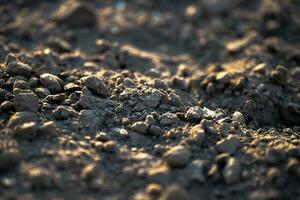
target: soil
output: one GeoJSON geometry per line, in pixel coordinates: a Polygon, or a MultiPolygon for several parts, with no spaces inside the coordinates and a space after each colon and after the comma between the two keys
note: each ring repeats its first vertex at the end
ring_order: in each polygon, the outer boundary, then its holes
{"type": "Polygon", "coordinates": [[[0,0],[0,199],[159,199],[163,200],[206,199],[300,199],[300,4],[298,0],[176,0],[131,0],[123,1],[106,0],[102,1],[66,0],[0,0]]]}

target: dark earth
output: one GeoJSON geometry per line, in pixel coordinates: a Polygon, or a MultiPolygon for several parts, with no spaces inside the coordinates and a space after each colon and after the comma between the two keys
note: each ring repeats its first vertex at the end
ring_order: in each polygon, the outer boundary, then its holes
{"type": "Polygon", "coordinates": [[[102,0],[0,0],[0,200],[54,199],[111,200],[127,199],[142,200],[154,199],[166,200],[231,199],[271,200],[300,200],[300,0],[130,0],[124,1],[102,0]]]}

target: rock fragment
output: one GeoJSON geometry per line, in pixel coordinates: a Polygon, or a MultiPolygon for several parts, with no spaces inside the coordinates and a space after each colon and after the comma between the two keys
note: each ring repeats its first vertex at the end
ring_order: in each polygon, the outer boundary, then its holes
{"type": "Polygon", "coordinates": [[[164,191],[159,199],[160,200],[188,200],[188,192],[182,187],[176,184],[174,184],[170,186],[164,191]]]}
{"type": "Polygon", "coordinates": [[[235,152],[239,146],[240,144],[239,138],[237,136],[233,135],[229,135],[228,137],[221,140],[222,141],[217,142],[216,147],[217,151],[224,153],[228,153],[231,154],[235,153],[235,152]]]}
{"type": "Polygon", "coordinates": [[[30,123],[25,123],[16,127],[15,127],[13,132],[15,136],[19,138],[30,139],[34,138],[36,136],[38,127],[36,123],[34,122],[28,122],[30,123]]]}
{"type": "Polygon", "coordinates": [[[48,88],[51,93],[58,93],[58,92],[62,91],[62,80],[57,76],[52,74],[46,73],[40,75],[40,81],[43,86],[47,88],[48,88]]]}
{"type": "Polygon", "coordinates": [[[82,93],[79,102],[79,103],[83,108],[90,109],[103,110],[113,105],[112,101],[106,99],[102,99],[95,96],[86,88],[82,91],[82,93]]]}
{"type": "Polygon", "coordinates": [[[81,27],[92,26],[96,24],[97,24],[97,16],[92,6],[87,3],[81,2],[70,2],[72,3],[67,3],[61,6],[56,14],[56,21],[61,24],[72,27],[81,27]]]}
{"type": "Polygon", "coordinates": [[[77,116],[77,113],[72,107],[68,106],[58,106],[52,113],[54,117],[58,120],[68,119],[69,118],[77,116]]]}
{"type": "Polygon", "coordinates": [[[196,122],[200,121],[204,114],[203,110],[198,106],[193,107],[189,108],[189,109],[186,114],[185,117],[189,122],[196,122]]]}
{"type": "Polygon", "coordinates": [[[10,118],[7,125],[8,128],[12,128],[25,123],[32,122],[37,122],[38,120],[38,118],[36,114],[32,112],[27,111],[23,111],[21,112],[17,112],[13,115],[10,118]]]}
{"type": "Polygon", "coordinates": [[[198,142],[196,143],[200,145],[204,142],[205,138],[205,132],[202,125],[198,124],[200,125],[197,125],[191,128],[190,133],[190,137],[192,140],[193,141],[198,142]]]}
{"type": "Polygon", "coordinates": [[[229,158],[225,167],[223,170],[223,176],[227,184],[233,184],[239,181],[240,178],[241,168],[239,160],[233,157],[229,158]]]}
{"type": "Polygon", "coordinates": [[[0,110],[3,112],[9,112],[14,110],[14,103],[13,103],[9,101],[6,101],[2,102],[0,106],[0,110]]]}
{"type": "Polygon", "coordinates": [[[50,91],[46,88],[40,87],[42,88],[36,88],[34,91],[36,95],[40,98],[44,98],[48,96],[49,94],[50,96],[50,91]]]}
{"type": "Polygon", "coordinates": [[[160,123],[162,126],[166,126],[177,125],[181,122],[180,121],[176,114],[172,113],[164,113],[161,118],[160,123]]]}
{"type": "Polygon", "coordinates": [[[265,153],[264,159],[268,164],[275,165],[282,160],[284,156],[282,151],[278,149],[272,148],[268,148],[265,153]]]}
{"type": "Polygon", "coordinates": [[[204,183],[206,178],[205,177],[205,168],[207,164],[208,163],[204,160],[203,160],[198,159],[191,162],[188,167],[188,171],[189,177],[193,180],[200,181],[198,182],[204,183]]]}
{"type": "Polygon", "coordinates": [[[103,96],[105,97],[109,96],[109,91],[103,80],[101,78],[94,76],[89,76],[81,78],[81,85],[86,87],[92,92],[97,95],[103,96]]]}
{"type": "Polygon", "coordinates": [[[27,78],[31,76],[32,72],[32,68],[28,65],[19,61],[13,61],[8,64],[6,69],[8,73],[15,76],[18,75],[22,76],[27,77],[27,78]]]}
{"type": "Polygon", "coordinates": [[[189,161],[191,154],[190,150],[183,146],[176,146],[174,147],[173,147],[164,154],[164,158],[170,167],[183,167],[187,165],[189,161]]]}
{"type": "Polygon", "coordinates": [[[139,133],[146,134],[149,127],[149,125],[145,122],[136,122],[132,125],[132,129],[137,132],[139,133]]]}
{"type": "Polygon", "coordinates": [[[39,100],[37,96],[33,93],[31,92],[27,92],[29,93],[23,93],[15,94],[14,99],[14,105],[16,110],[19,111],[26,111],[37,112],[39,108],[39,100]]]}
{"type": "Polygon", "coordinates": [[[57,127],[55,122],[53,121],[46,121],[48,122],[44,122],[38,129],[38,135],[45,136],[49,136],[51,137],[59,134],[59,129],[57,127]]]}
{"type": "Polygon", "coordinates": [[[280,65],[275,68],[277,69],[272,70],[270,75],[272,80],[276,83],[282,85],[286,84],[288,76],[288,72],[286,68],[282,66],[281,67],[280,65]]]}
{"type": "Polygon", "coordinates": [[[151,125],[148,130],[151,135],[153,135],[158,136],[163,134],[163,130],[158,126],[154,125],[151,125]]]}
{"type": "Polygon", "coordinates": [[[236,111],[233,113],[232,120],[238,122],[242,125],[246,123],[245,122],[244,115],[241,113],[237,111],[236,111]]]}

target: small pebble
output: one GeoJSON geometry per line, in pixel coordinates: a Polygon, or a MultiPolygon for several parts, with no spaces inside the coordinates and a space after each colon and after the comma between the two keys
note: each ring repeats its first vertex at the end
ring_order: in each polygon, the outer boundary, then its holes
{"type": "Polygon", "coordinates": [[[241,172],[241,166],[239,160],[233,157],[231,157],[227,162],[227,163],[224,169],[223,170],[223,176],[227,184],[233,184],[239,181],[241,172]]]}
{"type": "Polygon", "coordinates": [[[38,118],[36,114],[32,112],[27,111],[23,111],[21,112],[17,112],[13,115],[10,118],[7,124],[7,127],[10,128],[17,127],[15,126],[21,125],[25,123],[32,122],[37,122],[38,120],[38,118]]]}
{"type": "Polygon", "coordinates": [[[176,146],[174,147],[173,147],[164,154],[163,156],[165,160],[171,168],[172,167],[183,167],[187,165],[189,161],[191,154],[190,150],[183,146],[176,146]]]}
{"type": "Polygon", "coordinates": [[[74,117],[78,115],[78,114],[72,107],[68,106],[58,106],[52,113],[54,117],[58,120],[68,119],[74,117]]]}
{"type": "Polygon", "coordinates": [[[37,124],[34,122],[28,122],[30,123],[25,123],[14,128],[13,132],[16,137],[21,138],[28,139],[32,139],[36,136],[37,130],[37,124]]]}
{"type": "Polygon", "coordinates": [[[41,84],[45,87],[48,88],[51,93],[57,93],[61,91],[62,91],[62,80],[57,76],[52,74],[46,73],[40,75],[40,80],[41,84]]]}
{"type": "Polygon", "coordinates": [[[132,129],[137,132],[139,133],[146,134],[149,127],[149,125],[145,122],[136,122],[132,125],[132,129]]]}
{"type": "Polygon", "coordinates": [[[32,68],[28,65],[24,63],[17,61],[13,61],[8,64],[6,69],[8,73],[15,76],[18,75],[26,77],[30,77],[32,73],[32,68]]]}
{"type": "Polygon", "coordinates": [[[151,126],[150,126],[148,130],[151,135],[158,136],[163,134],[163,131],[159,126],[153,125],[151,126]]]}
{"type": "Polygon", "coordinates": [[[16,110],[19,111],[26,111],[37,112],[39,108],[39,100],[37,96],[34,93],[30,92],[28,93],[23,93],[15,94],[14,99],[14,105],[16,110]]]}
{"type": "Polygon", "coordinates": [[[168,186],[162,194],[159,199],[160,200],[188,200],[188,193],[185,188],[182,187],[176,184],[175,184],[168,186]]]}
{"type": "Polygon", "coordinates": [[[105,151],[111,153],[116,152],[117,148],[116,142],[114,141],[107,141],[109,142],[105,142],[103,145],[104,152],[105,151]]]}
{"type": "Polygon", "coordinates": [[[245,122],[244,115],[241,113],[237,111],[236,111],[233,113],[232,120],[238,122],[242,125],[246,123],[245,122]]]}
{"type": "Polygon", "coordinates": [[[97,95],[103,96],[105,97],[109,96],[109,91],[103,80],[101,78],[94,76],[88,76],[80,79],[81,83],[81,85],[86,87],[92,92],[97,95]]]}
{"type": "Polygon", "coordinates": [[[240,144],[239,138],[237,136],[233,135],[230,135],[226,138],[222,139],[222,140],[217,142],[216,146],[216,150],[219,152],[232,154],[235,153],[240,144]]]}

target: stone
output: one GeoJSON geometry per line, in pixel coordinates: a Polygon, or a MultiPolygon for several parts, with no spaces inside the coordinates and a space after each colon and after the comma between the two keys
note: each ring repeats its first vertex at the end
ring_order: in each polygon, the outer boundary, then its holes
{"type": "Polygon", "coordinates": [[[196,107],[190,107],[185,116],[186,120],[193,123],[196,122],[200,121],[204,114],[203,110],[198,106],[194,106],[196,107]]]}
{"type": "Polygon", "coordinates": [[[266,163],[273,165],[275,165],[281,161],[284,157],[283,152],[281,150],[273,148],[268,148],[265,153],[264,159],[266,163]]]}
{"type": "Polygon", "coordinates": [[[228,73],[230,72],[223,71],[218,73],[217,72],[216,79],[217,81],[221,83],[226,84],[230,83],[230,82],[232,78],[232,74],[228,73]]]}
{"type": "Polygon", "coordinates": [[[7,92],[5,89],[0,88],[0,102],[7,100],[7,95],[8,97],[7,92]]]}
{"type": "Polygon", "coordinates": [[[168,186],[162,194],[159,199],[160,200],[188,200],[188,193],[185,188],[182,187],[176,184],[175,184],[168,186]]]}
{"type": "Polygon", "coordinates": [[[24,90],[29,90],[30,88],[30,87],[29,83],[23,80],[16,80],[13,85],[13,92],[16,88],[24,90]]]}
{"type": "Polygon", "coordinates": [[[278,84],[281,85],[285,85],[287,83],[288,75],[288,70],[284,67],[279,65],[279,66],[276,67],[276,69],[272,70],[270,75],[272,80],[273,80],[273,82],[278,84]]]}
{"type": "Polygon", "coordinates": [[[239,160],[233,157],[229,158],[225,167],[223,170],[223,175],[224,179],[227,184],[233,184],[238,182],[240,178],[241,170],[241,166],[239,160]]]}
{"type": "Polygon", "coordinates": [[[137,132],[139,133],[146,134],[149,127],[149,125],[145,122],[136,122],[132,125],[132,129],[137,132]]]}
{"type": "Polygon", "coordinates": [[[36,88],[34,91],[35,94],[40,98],[46,98],[49,94],[50,96],[50,91],[46,88],[39,87],[41,88],[36,88]]]}
{"type": "Polygon", "coordinates": [[[158,136],[159,136],[163,134],[163,130],[158,126],[154,125],[151,125],[148,130],[148,131],[151,135],[158,136]]]}
{"type": "Polygon", "coordinates": [[[45,73],[40,75],[40,80],[41,84],[45,87],[48,88],[51,93],[57,93],[61,91],[62,91],[62,80],[57,76],[49,73],[45,73]]]}
{"type": "Polygon", "coordinates": [[[246,123],[245,122],[244,115],[241,113],[237,111],[236,111],[233,113],[232,120],[238,122],[242,125],[246,123]]]}
{"type": "Polygon", "coordinates": [[[97,95],[105,97],[109,96],[109,91],[103,80],[101,78],[94,76],[88,76],[80,79],[81,83],[81,85],[86,87],[92,92],[97,95]]]}
{"type": "Polygon", "coordinates": [[[104,110],[107,108],[112,106],[113,104],[114,103],[110,100],[104,99],[99,98],[95,96],[86,88],[84,88],[80,97],[79,103],[83,108],[87,109],[91,109],[104,110]]]}
{"type": "Polygon", "coordinates": [[[290,175],[294,175],[300,177],[300,162],[295,158],[289,158],[285,166],[285,171],[287,171],[290,175]]]}
{"type": "Polygon", "coordinates": [[[92,26],[96,24],[97,24],[97,15],[93,7],[87,3],[85,2],[69,2],[71,3],[66,3],[61,6],[56,13],[55,17],[57,22],[64,25],[72,27],[83,27],[92,26]]]}
{"type": "Polygon", "coordinates": [[[82,169],[82,170],[80,174],[80,177],[87,181],[90,181],[97,176],[100,172],[99,168],[98,168],[96,163],[91,163],[87,165],[82,169]]]}
{"type": "Polygon", "coordinates": [[[9,112],[14,110],[14,103],[13,103],[9,101],[6,101],[2,102],[0,106],[0,110],[3,112],[9,112]]]}
{"type": "Polygon", "coordinates": [[[107,141],[109,142],[105,142],[103,145],[103,150],[110,153],[116,152],[117,148],[117,145],[115,141],[107,141]]]}
{"type": "Polygon", "coordinates": [[[15,76],[19,75],[22,76],[29,78],[31,76],[32,72],[32,68],[28,65],[19,61],[13,61],[8,64],[7,65],[6,70],[8,74],[15,76]]]}
{"type": "Polygon", "coordinates": [[[227,137],[229,134],[232,127],[232,125],[230,123],[224,122],[220,125],[220,134],[225,137],[227,137]]]}
{"type": "Polygon", "coordinates": [[[78,114],[72,107],[68,106],[58,106],[52,113],[54,117],[58,120],[62,120],[74,117],[78,115],[78,114]]]}
{"type": "Polygon", "coordinates": [[[288,104],[284,104],[281,109],[281,114],[285,122],[289,124],[294,125],[300,124],[300,105],[295,103],[286,103],[288,104]]]}
{"type": "Polygon", "coordinates": [[[123,81],[124,86],[127,88],[135,88],[136,86],[135,82],[130,78],[126,77],[123,81]]]}
{"type": "Polygon", "coordinates": [[[36,136],[37,132],[37,127],[38,129],[36,122],[27,122],[29,123],[25,123],[14,128],[13,132],[16,137],[26,139],[32,139],[36,136]]]}
{"type": "Polygon", "coordinates": [[[46,121],[48,122],[43,122],[43,123],[38,129],[38,130],[37,134],[43,136],[47,136],[51,137],[59,134],[59,129],[57,127],[55,122],[53,121],[46,121]]]}
{"type": "Polygon", "coordinates": [[[173,147],[169,150],[163,155],[164,159],[168,164],[171,167],[183,167],[187,165],[189,161],[191,154],[190,150],[183,146],[176,146],[174,147],[173,147]]]}
{"type": "Polygon", "coordinates": [[[69,92],[73,92],[81,90],[81,86],[74,83],[69,83],[64,86],[64,91],[69,92]]]}
{"type": "Polygon", "coordinates": [[[148,184],[145,190],[146,192],[147,193],[151,195],[155,195],[155,196],[160,194],[161,190],[162,190],[162,186],[156,183],[151,183],[149,184],[148,184]]]}
{"type": "Polygon", "coordinates": [[[222,140],[217,142],[216,146],[216,150],[219,152],[232,154],[236,151],[240,144],[239,138],[237,136],[233,135],[230,135],[226,138],[222,139],[222,140]]]}
{"type": "Polygon", "coordinates": [[[231,0],[204,0],[203,3],[203,7],[206,12],[212,15],[217,15],[222,14],[228,11],[229,10],[232,3],[231,0]]]}
{"type": "Polygon", "coordinates": [[[21,112],[17,112],[13,115],[10,118],[7,124],[7,127],[10,128],[17,127],[15,126],[21,125],[25,123],[32,122],[37,122],[38,120],[38,118],[36,114],[32,112],[27,111],[23,111],[21,112]]]}
{"type": "Polygon", "coordinates": [[[205,138],[205,132],[202,125],[200,124],[198,125],[197,125],[191,128],[190,132],[190,136],[191,140],[196,142],[200,145],[204,142],[205,138]]]}
{"type": "Polygon", "coordinates": [[[104,121],[105,120],[103,115],[99,112],[95,110],[85,109],[79,112],[79,118],[82,125],[87,127],[91,130],[96,130],[101,128],[104,121]]]}
{"type": "Polygon", "coordinates": [[[31,188],[34,189],[39,188],[37,189],[46,188],[50,188],[54,186],[54,181],[56,176],[47,169],[45,168],[28,165],[22,165],[22,170],[21,168],[23,180],[24,179],[27,180],[31,188]]]}
{"type": "Polygon", "coordinates": [[[110,140],[111,140],[111,138],[107,133],[103,132],[97,132],[95,139],[98,141],[106,142],[110,140]]]}
{"type": "Polygon", "coordinates": [[[4,171],[8,171],[15,168],[17,166],[21,159],[21,156],[19,150],[16,148],[18,147],[17,144],[13,144],[13,146],[6,146],[6,148],[4,149],[2,149],[5,145],[10,143],[13,141],[8,141],[5,139],[1,138],[1,142],[0,157],[0,172],[4,171]]]}
{"type": "Polygon", "coordinates": [[[188,167],[188,175],[191,180],[194,180],[199,182],[204,183],[206,179],[205,176],[205,170],[207,163],[207,161],[198,159],[191,162],[188,167]]]}
{"type": "Polygon", "coordinates": [[[39,108],[39,100],[37,96],[33,93],[31,92],[27,92],[29,93],[23,93],[15,94],[14,99],[14,104],[16,111],[26,111],[37,112],[39,108]]]}
{"type": "Polygon", "coordinates": [[[161,117],[160,123],[162,126],[166,126],[177,125],[181,122],[180,121],[176,114],[172,113],[164,113],[161,117]]]}
{"type": "Polygon", "coordinates": [[[162,95],[159,91],[155,89],[155,90],[152,91],[152,93],[144,97],[143,99],[147,107],[154,108],[156,108],[159,104],[161,100],[162,96],[162,95]]]}
{"type": "Polygon", "coordinates": [[[66,97],[64,93],[59,93],[61,94],[49,95],[46,97],[46,101],[52,103],[59,103],[65,100],[66,97]]]}

